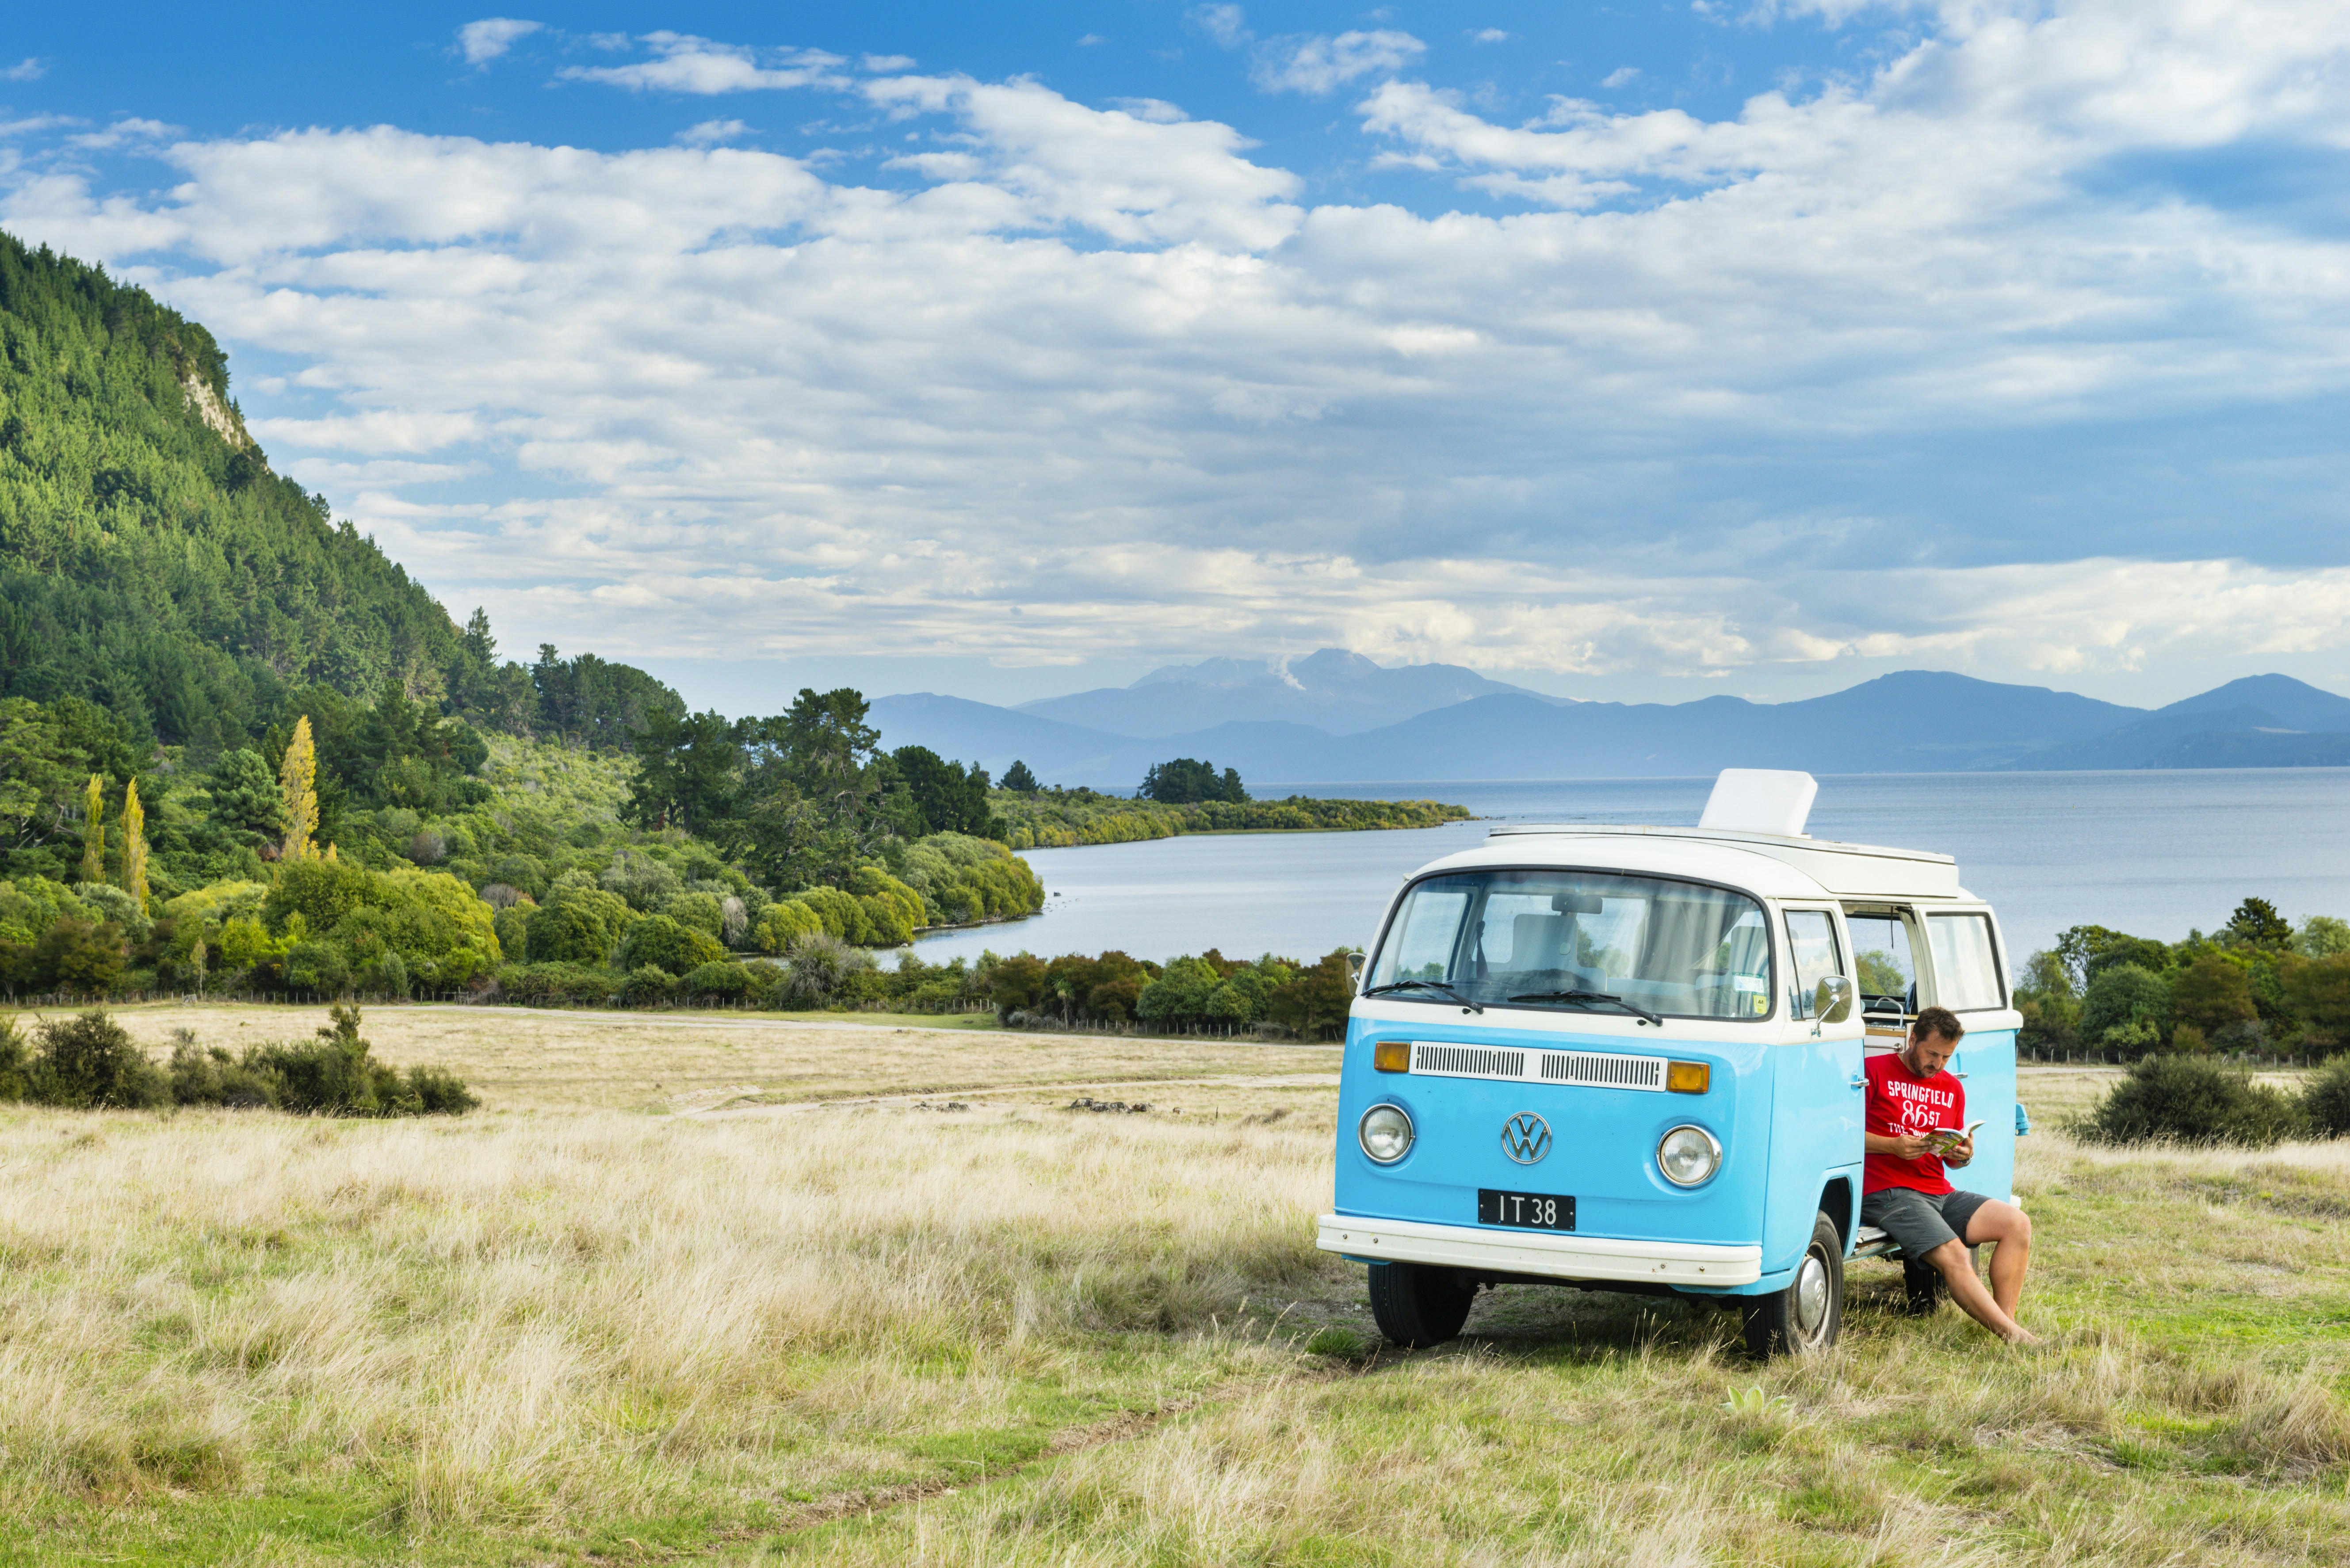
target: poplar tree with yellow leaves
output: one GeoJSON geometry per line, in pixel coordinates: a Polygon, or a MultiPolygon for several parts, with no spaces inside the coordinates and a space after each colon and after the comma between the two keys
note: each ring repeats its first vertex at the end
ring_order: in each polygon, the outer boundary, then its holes
{"type": "Polygon", "coordinates": [[[147,866],[148,850],[143,833],[143,810],[134,779],[127,787],[122,823],[123,839],[123,872],[122,886],[142,913],[147,909],[149,899],[147,866]]]}
{"type": "Polygon", "coordinates": [[[288,861],[312,859],[319,856],[314,838],[318,823],[318,803],[316,787],[317,754],[309,720],[306,714],[299,719],[285,754],[279,776],[287,827],[280,859],[288,861]]]}
{"type": "Polygon", "coordinates": [[[105,878],[105,836],[103,824],[103,793],[101,777],[94,773],[87,783],[85,805],[84,850],[81,866],[81,880],[86,883],[103,882],[105,878]]]}

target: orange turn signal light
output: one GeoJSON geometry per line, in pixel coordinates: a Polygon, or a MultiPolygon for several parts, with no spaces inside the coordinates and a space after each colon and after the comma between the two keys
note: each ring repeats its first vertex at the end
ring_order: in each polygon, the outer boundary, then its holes
{"type": "Polygon", "coordinates": [[[1404,1073],[1409,1070],[1411,1053],[1409,1041],[1384,1040],[1375,1045],[1374,1064],[1378,1071],[1388,1073],[1404,1073]]]}
{"type": "Polygon", "coordinates": [[[1666,1071],[1666,1087],[1670,1092],[1702,1095],[1710,1088],[1710,1065],[1704,1063],[1669,1062],[1666,1071]]]}

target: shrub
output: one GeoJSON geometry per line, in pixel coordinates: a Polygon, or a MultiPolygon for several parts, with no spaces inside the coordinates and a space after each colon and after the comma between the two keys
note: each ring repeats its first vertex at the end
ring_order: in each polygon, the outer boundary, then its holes
{"type": "Polygon", "coordinates": [[[13,1018],[0,1018],[0,1103],[13,1103],[26,1099],[32,1086],[31,1074],[32,1063],[31,1054],[13,1018]]]}
{"type": "Polygon", "coordinates": [[[824,929],[823,922],[812,909],[796,898],[772,903],[759,916],[754,929],[754,940],[763,951],[774,953],[785,950],[795,936],[824,929]]]}
{"type": "Polygon", "coordinates": [[[112,992],[120,982],[125,963],[120,929],[110,922],[95,924],[76,919],[62,919],[41,934],[29,954],[31,977],[36,985],[92,998],[101,997],[112,992]]]}
{"type": "Polygon", "coordinates": [[[2336,1044],[2350,1042],[2350,951],[2335,952],[2302,961],[2284,961],[2281,977],[2283,1000],[2292,1012],[2324,1039],[2336,1044]]]}
{"type": "Polygon", "coordinates": [[[2150,1055],[2141,1060],[2094,1111],[2085,1130],[2107,1141],[2118,1143],[2168,1139],[2188,1143],[2268,1147],[2306,1129],[2303,1110],[2292,1098],[2272,1087],[2254,1083],[2249,1073],[2207,1058],[2175,1055],[2150,1055]]]}
{"type": "Polygon", "coordinates": [[[289,1111],[338,1116],[384,1116],[427,1114],[460,1114],[479,1103],[458,1079],[441,1069],[418,1066],[405,1075],[371,1057],[369,1044],[359,1035],[360,1012],[357,1006],[338,1005],[330,1011],[331,1024],[318,1029],[315,1041],[255,1046],[246,1053],[242,1066],[273,1083],[278,1106],[289,1111]]]}
{"type": "Polygon", "coordinates": [[[213,1106],[233,1108],[275,1107],[277,1104],[277,1085],[270,1075],[241,1064],[230,1052],[218,1047],[202,1048],[190,1037],[176,1044],[170,1069],[172,1100],[182,1106],[213,1106]]]}
{"type": "Polygon", "coordinates": [[[602,1005],[608,1002],[621,980],[602,968],[571,964],[551,963],[504,966],[496,976],[503,999],[525,1005],[602,1005]]]}
{"type": "Polygon", "coordinates": [[[650,965],[681,976],[702,965],[724,960],[726,951],[714,937],[686,928],[666,915],[655,915],[639,919],[629,927],[614,956],[617,966],[632,971],[650,965]]]}
{"type": "Polygon", "coordinates": [[[740,1001],[750,995],[754,988],[752,972],[741,962],[723,961],[705,963],[692,970],[681,980],[677,989],[681,996],[723,1001],[740,1001]]]}
{"type": "Polygon", "coordinates": [[[2170,1011],[2175,1019],[2197,1028],[2207,1037],[2218,1034],[2229,1025],[2258,1017],[2247,968],[2217,952],[2205,952],[2175,975],[2170,981],[2170,1011]]]}
{"type": "Polygon", "coordinates": [[[2108,1040],[2107,1036],[2132,1024],[2150,1026],[2158,1034],[2168,1011],[2168,988],[2159,977],[2137,964],[2122,963],[2098,970],[2086,987],[2080,1021],[2080,1034],[2095,1045],[2121,1045],[2147,1043],[2140,1040],[2108,1040]]]}
{"type": "Polygon", "coordinates": [[[44,1021],[37,1026],[39,1051],[30,1064],[28,1098],[68,1108],[151,1107],[171,1103],[170,1079],[103,1010],[94,1010],[68,1020],[44,1021]]]}
{"type": "Polygon", "coordinates": [[[527,918],[528,951],[507,956],[526,958],[533,964],[550,962],[600,964],[606,961],[633,917],[625,900],[608,892],[579,884],[559,884],[549,893],[543,908],[527,918]]]}
{"type": "Polygon", "coordinates": [[[340,995],[348,990],[351,977],[349,962],[340,948],[330,942],[311,940],[296,942],[284,955],[283,971],[286,985],[291,989],[323,995],[340,995]]]}
{"type": "Polygon", "coordinates": [[[843,995],[858,974],[874,970],[871,955],[827,932],[817,931],[795,936],[787,950],[788,972],[781,992],[789,1005],[811,1008],[823,1007],[843,995]]]}
{"type": "Polygon", "coordinates": [[[657,909],[664,899],[682,889],[682,878],[670,867],[637,850],[624,849],[616,856],[600,878],[602,888],[623,898],[632,909],[646,910],[657,909]]]}
{"type": "Polygon", "coordinates": [[[2303,1108],[2314,1131],[2332,1138],[2350,1134],[2350,1056],[2337,1056],[2308,1082],[2303,1096],[2303,1108]]]}
{"type": "Polygon", "coordinates": [[[632,970],[614,992],[614,1000],[627,1006],[648,1006],[667,1001],[674,992],[676,981],[671,974],[655,965],[647,964],[632,970]]]}

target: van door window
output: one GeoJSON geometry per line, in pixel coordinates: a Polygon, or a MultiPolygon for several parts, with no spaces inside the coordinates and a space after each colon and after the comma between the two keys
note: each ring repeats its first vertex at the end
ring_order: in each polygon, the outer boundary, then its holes
{"type": "Polygon", "coordinates": [[[1915,985],[1918,971],[1910,945],[1908,923],[1896,913],[1847,911],[1846,923],[1856,955],[1857,982],[1866,1014],[1908,1014],[1916,1012],[1915,985]]]}
{"type": "Polygon", "coordinates": [[[1981,914],[1937,915],[1929,916],[1927,926],[1940,1002],[1955,1011],[2000,1009],[2007,1004],[1988,918],[1981,914]]]}
{"type": "Polygon", "coordinates": [[[1845,972],[1832,918],[1826,910],[1793,909],[1786,912],[1793,974],[1790,1005],[1790,1017],[1800,1020],[1814,1017],[1818,981],[1845,972]]]}

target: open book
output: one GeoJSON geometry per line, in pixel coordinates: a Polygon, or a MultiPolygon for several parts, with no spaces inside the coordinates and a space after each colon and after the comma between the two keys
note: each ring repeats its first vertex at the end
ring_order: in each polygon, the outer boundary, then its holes
{"type": "Polygon", "coordinates": [[[1929,1134],[1926,1152],[1939,1158],[1952,1152],[1963,1144],[1972,1139],[1976,1133],[1985,1123],[1981,1119],[1970,1124],[1962,1130],[1955,1128],[1938,1129],[1929,1134]]]}

